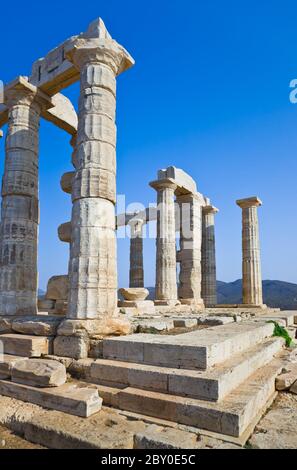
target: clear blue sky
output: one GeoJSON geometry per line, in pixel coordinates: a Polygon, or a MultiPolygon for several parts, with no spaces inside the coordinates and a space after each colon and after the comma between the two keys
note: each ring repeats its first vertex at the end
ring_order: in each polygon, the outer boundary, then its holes
{"type": "MultiPolygon", "coordinates": [[[[263,278],[297,282],[297,207],[297,106],[289,102],[289,81],[297,77],[296,28],[297,1],[255,0],[232,1],[172,0],[117,0],[80,2],[51,0],[50,4],[34,0],[29,2],[16,1],[1,4],[0,53],[0,79],[6,82],[20,74],[29,75],[31,63],[70,36],[85,30],[89,22],[101,15],[113,37],[126,47],[136,60],[136,66],[118,78],[117,111],[118,141],[117,153],[118,169],[118,193],[126,195],[127,202],[154,202],[156,193],[147,185],[155,176],[158,169],[173,165],[183,168],[196,179],[199,191],[209,196],[220,211],[216,218],[217,256],[218,279],[228,281],[241,277],[241,212],[234,202],[238,198],[257,195],[263,200],[263,207],[259,209],[261,234],[263,278]]],[[[40,287],[44,288],[50,275],[67,273],[68,247],[57,239],[57,225],[70,219],[71,204],[68,196],[60,190],[59,181],[63,172],[71,170],[69,135],[42,120],[40,138],[40,189],[41,211],[39,267],[40,271],[40,287]]],[[[119,286],[126,286],[128,281],[129,240],[119,240],[119,286]]],[[[145,263],[146,285],[154,285],[155,240],[146,240],[145,245],[145,263]]],[[[78,89],[76,85],[64,91],[77,105],[78,89]]],[[[0,170],[3,171],[4,139],[0,143],[0,170]]]]}

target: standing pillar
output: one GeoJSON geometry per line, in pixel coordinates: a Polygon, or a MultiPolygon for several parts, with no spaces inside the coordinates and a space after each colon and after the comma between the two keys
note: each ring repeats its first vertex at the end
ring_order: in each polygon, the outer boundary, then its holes
{"type": "Polygon", "coordinates": [[[175,203],[174,201],[176,186],[175,182],[169,180],[159,180],[149,183],[153,188],[157,190],[157,227],[156,250],[156,299],[155,303],[158,305],[174,305],[178,304],[177,295],[176,256],[176,242],[175,219],[175,203]]]}
{"type": "Polygon", "coordinates": [[[242,208],[242,265],[243,299],[243,304],[246,304],[256,306],[263,306],[262,285],[259,236],[258,220],[257,207],[262,205],[261,201],[257,196],[245,199],[237,200],[236,202],[238,206],[242,208]]]}
{"type": "Polygon", "coordinates": [[[182,304],[194,305],[203,308],[203,301],[201,297],[201,197],[197,194],[188,193],[183,195],[178,195],[177,200],[180,210],[180,249],[179,254],[180,270],[178,295],[182,304]]]}
{"type": "Polygon", "coordinates": [[[129,288],[144,288],[144,279],[143,256],[143,225],[144,221],[141,219],[133,219],[129,223],[131,231],[130,238],[130,260],[129,283],[129,288]]]}
{"type": "Polygon", "coordinates": [[[42,107],[48,108],[52,107],[50,98],[28,82],[24,77],[20,77],[5,87],[5,103],[9,111],[8,129],[6,139],[5,169],[2,184],[1,224],[0,243],[0,315],[33,315],[37,313],[37,288],[38,284],[37,261],[39,213],[38,176],[38,158],[39,124],[42,107]]]}
{"type": "Polygon", "coordinates": [[[70,287],[67,317],[77,319],[90,319],[113,315],[117,307],[117,272],[115,218],[116,186],[116,134],[115,119],[116,97],[116,76],[135,63],[124,48],[111,38],[102,21],[91,24],[91,29],[72,43],[66,51],[67,58],[73,63],[80,72],[80,92],[77,139],[74,162],[76,171],[73,179],[72,190],[71,249],[69,267],[69,281],[70,287]]]}
{"type": "Polygon", "coordinates": [[[202,297],[206,307],[216,306],[217,302],[216,271],[216,260],[215,237],[215,227],[214,216],[219,210],[213,206],[208,204],[208,205],[202,207],[202,297]]]}

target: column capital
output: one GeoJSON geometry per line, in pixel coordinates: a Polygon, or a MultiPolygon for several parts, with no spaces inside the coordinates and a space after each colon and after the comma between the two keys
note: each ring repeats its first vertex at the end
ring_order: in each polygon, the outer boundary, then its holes
{"type": "Polygon", "coordinates": [[[254,207],[258,207],[262,205],[262,201],[256,196],[252,196],[254,197],[245,198],[245,199],[236,200],[236,204],[243,209],[245,208],[254,207]]]}
{"type": "Polygon", "coordinates": [[[113,39],[107,30],[102,19],[100,18],[91,23],[87,32],[80,35],[68,44],[65,50],[65,54],[68,60],[74,64],[74,66],[80,70],[86,63],[103,63],[113,69],[114,73],[117,75],[123,72],[134,65],[134,60],[128,52],[119,44],[113,39]]]}
{"type": "Polygon", "coordinates": [[[148,184],[157,191],[160,191],[164,189],[173,189],[174,191],[178,188],[177,187],[176,181],[170,178],[166,178],[168,179],[162,179],[153,181],[148,184]]]}
{"type": "Polygon", "coordinates": [[[9,107],[17,104],[30,105],[34,102],[38,104],[42,109],[47,109],[52,108],[55,106],[52,100],[53,99],[40,90],[35,86],[28,82],[27,77],[19,76],[14,80],[6,85],[4,91],[4,95],[5,105],[9,107]]]}
{"type": "Polygon", "coordinates": [[[219,209],[214,206],[210,205],[205,205],[207,206],[203,206],[202,209],[203,214],[215,214],[219,212],[219,209]]]}

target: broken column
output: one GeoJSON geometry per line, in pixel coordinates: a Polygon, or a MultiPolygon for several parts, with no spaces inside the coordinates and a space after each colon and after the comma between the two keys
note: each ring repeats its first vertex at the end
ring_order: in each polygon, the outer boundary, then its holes
{"type": "Polygon", "coordinates": [[[179,256],[180,268],[178,296],[182,304],[191,305],[198,307],[203,307],[203,301],[201,297],[201,206],[203,202],[201,195],[198,193],[195,194],[190,193],[186,194],[178,194],[176,199],[179,206],[180,230],[180,247],[179,256]]]}
{"type": "Polygon", "coordinates": [[[80,90],[78,128],[75,161],[76,172],[73,180],[72,195],[73,204],[71,225],[72,233],[69,269],[70,290],[67,317],[76,319],[87,318],[91,319],[114,315],[117,305],[117,276],[116,253],[115,218],[116,186],[116,157],[115,153],[116,141],[115,115],[116,99],[116,82],[115,77],[133,65],[133,60],[123,47],[113,40],[107,31],[103,22],[99,20],[91,24],[88,32],[77,39],[66,52],[67,57],[80,72],[80,90]]]}
{"type": "Polygon", "coordinates": [[[1,226],[0,245],[0,315],[31,315],[37,313],[37,258],[39,217],[38,172],[38,149],[40,116],[42,109],[49,108],[53,106],[50,98],[28,82],[24,76],[19,78],[5,87],[5,103],[8,108],[9,118],[6,145],[5,168],[2,183],[1,226]]]}
{"type": "Polygon", "coordinates": [[[217,208],[211,205],[209,200],[207,200],[206,205],[202,207],[202,297],[207,308],[217,304],[216,270],[216,260],[215,237],[215,226],[214,217],[218,210],[217,208]]]}
{"type": "Polygon", "coordinates": [[[143,228],[144,220],[140,218],[135,217],[129,221],[130,231],[131,229],[130,238],[130,259],[129,282],[129,288],[144,288],[144,279],[143,256],[143,228]]]}
{"type": "Polygon", "coordinates": [[[156,250],[156,282],[155,305],[174,305],[178,304],[177,295],[176,256],[175,216],[175,204],[174,200],[176,187],[177,187],[174,181],[170,179],[162,179],[151,182],[150,184],[157,192],[157,227],[156,250]]]}
{"type": "Polygon", "coordinates": [[[260,250],[259,236],[258,219],[257,208],[263,204],[258,197],[251,197],[245,199],[237,200],[236,203],[242,210],[242,272],[243,294],[243,304],[254,306],[262,306],[263,304],[261,271],[260,250]]]}

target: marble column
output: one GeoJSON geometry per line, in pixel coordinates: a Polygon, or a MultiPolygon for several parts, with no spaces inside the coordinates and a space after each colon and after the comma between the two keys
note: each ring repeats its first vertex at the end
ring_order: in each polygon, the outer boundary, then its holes
{"type": "Polygon", "coordinates": [[[37,261],[39,215],[38,172],[38,151],[40,115],[43,107],[48,108],[53,107],[50,98],[28,82],[25,77],[20,77],[5,87],[5,103],[9,111],[9,117],[6,141],[5,167],[2,183],[1,224],[0,243],[0,315],[33,315],[37,313],[37,290],[38,284],[37,261]]]}
{"type": "Polygon", "coordinates": [[[133,219],[129,222],[130,230],[131,230],[130,237],[130,260],[129,283],[129,288],[144,288],[144,279],[143,256],[143,227],[144,221],[141,219],[133,219]]]}
{"type": "Polygon", "coordinates": [[[149,183],[157,192],[157,227],[156,250],[156,284],[155,301],[156,305],[174,305],[178,304],[177,295],[176,254],[176,241],[175,218],[175,195],[176,185],[173,181],[169,180],[159,180],[149,183]]]}
{"type": "Polygon", "coordinates": [[[236,203],[242,210],[242,265],[243,299],[243,304],[263,306],[262,285],[260,252],[258,220],[257,208],[263,204],[258,197],[251,197],[245,199],[237,200],[236,203]]]}
{"type": "Polygon", "coordinates": [[[201,198],[198,194],[193,194],[190,193],[186,194],[177,195],[177,200],[180,210],[180,250],[178,256],[180,267],[178,297],[182,304],[194,305],[198,307],[203,307],[203,301],[201,297],[201,216],[201,207],[202,203],[201,198]]]}
{"type": "Polygon", "coordinates": [[[217,304],[216,270],[216,260],[215,237],[215,215],[219,209],[209,204],[202,207],[202,297],[207,308],[217,304]]]}
{"type": "Polygon", "coordinates": [[[69,268],[69,277],[70,287],[67,317],[77,319],[90,319],[113,315],[117,307],[117,262],[115,224],[116,180],[116,132],[115,119],[116,97],[116,76],[135,63],[125,49],[112,39],[101,20],[94,31],[80,37],[65,50],[66,56],[80,72],[80,90],[77,141],[74,162],[76,171],[72,184],[72,199],[73,203],[71,225],[71,244],[69,268]],[[91,36],[94,32],[96,37],[91,36]]]}

